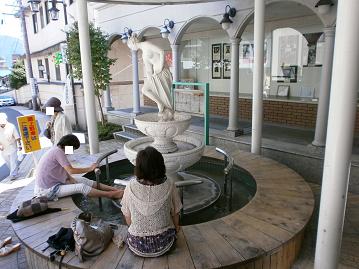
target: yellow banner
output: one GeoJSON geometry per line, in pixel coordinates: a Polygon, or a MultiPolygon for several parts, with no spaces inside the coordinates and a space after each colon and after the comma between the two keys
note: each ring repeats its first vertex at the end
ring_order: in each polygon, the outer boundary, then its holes
{"type": "Polygon", "coordinates": [[[41,149],[38,130],[37,126],[36,121],[35,115],[25,115],[27,116],[23,116],[17,117],[17,120],[22,141],[25,153],[33,152],[41,149]]]}

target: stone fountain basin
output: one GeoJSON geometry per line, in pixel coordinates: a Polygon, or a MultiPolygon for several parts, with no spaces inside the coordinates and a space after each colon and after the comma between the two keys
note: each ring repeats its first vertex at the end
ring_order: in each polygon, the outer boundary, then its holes
{"type": "MultiPolygon", "coordinates": [[[[162,154],[164,159],[167,174],[172,174],[183,170],[191,166],[195,163],[199,161],[204,151],[204,143],[199,139],[184,135],[179,135],[181,136],[177,136],[172,140],[177,144],[178,149],[177,151],[169,154],[162,154]]],[[[143,149],[153,143],[154,139],[150,137],[143,137],[130,141],[126,142],[124,146],[124,152],[129,161],[135,166],[135,161],[138,151],[143,149]]]]}
{"type": "Polygon", "coordinates": [[[191,117],[192,116],[180,113],[174,113],[174,121],[162,121],[164,122],[159,121],[158,113],[147,113],[135,117],[134,121],[138,129],[147,136],[159,138],[172,138],[179,135],[183,134],[184,131],[187,130],[190,124],[191,117]]]}

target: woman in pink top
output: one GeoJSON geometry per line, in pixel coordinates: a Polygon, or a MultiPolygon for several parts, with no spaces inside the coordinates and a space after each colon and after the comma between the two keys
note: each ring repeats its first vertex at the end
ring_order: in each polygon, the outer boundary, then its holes
{"type": "Polygon", "coordinates": [[[72,167],[65,154],[65,146],[72,146],[74,150],[80,148],[80,143],[78,139],[75,135],[70,134],[62,137],[56,146],[53,147],[44,154],[40,160],[36,169],[35,182],[35,195],[40,196],[46,196],[50,199],[67,196],[78,193],[82,193],[84,195],[94,197],[104,197],[118,199],[122,197],[124,191],[107,185],[100,184],[100,189],[96,189],[97,185],[96,182],[80,176],[72,176],[72,174],[80,174],[93,171],[97,166],[96,162],[89,167],[83,168],[76,168],[72,167]]]}

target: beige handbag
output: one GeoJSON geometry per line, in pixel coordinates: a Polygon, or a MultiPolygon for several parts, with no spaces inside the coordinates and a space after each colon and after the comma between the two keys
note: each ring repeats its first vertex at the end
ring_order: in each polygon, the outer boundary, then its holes
{"type": "Polygon", "coordinates": [[[113,231],[110,226],[101,220],[95,225],[91,225],[83,220],[75,218],[72,224],[72,229],[74,233],[75,245],[75,252],[81,262],[83,262],[85,256],[89,257],[98,255],[102,253],[110,243],[113,236],[113,231]]]}

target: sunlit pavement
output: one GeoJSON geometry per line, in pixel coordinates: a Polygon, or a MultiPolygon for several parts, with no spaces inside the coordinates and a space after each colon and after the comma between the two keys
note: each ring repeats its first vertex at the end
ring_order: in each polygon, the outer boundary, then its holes
{"type": "MultiPolygon", "coordinates": [[[[44,113],[31,110],[25,107],[17,106],[13,106],[15,107],[0,107],[0,113],[5,113],[8,117],[8,121],[15,125],[18,128],[16,119],[18,116],[34,114],[36,115],[38,129],[41,134],[41,130],[42,131],[46,121],[48,120],[48,115],[47,117],[44,113]]],[[[1,156],[0,157],[0,182],[4,180],[5,179],[6,180],[9,174],[9,170],[5,163],[5,162],[1,156]]],[[[42,144],[42,148],[47,147],[48,147],[49,142],[51,146],[51,142],[45,140],[49,140],[46,138],[42,138],[42,141],[40,141],[42,144]]],[[[24,158],[27,156],[23,156],[24,158]]],[[[21,173],[19,176],[21,177],[21,173]]]]}

